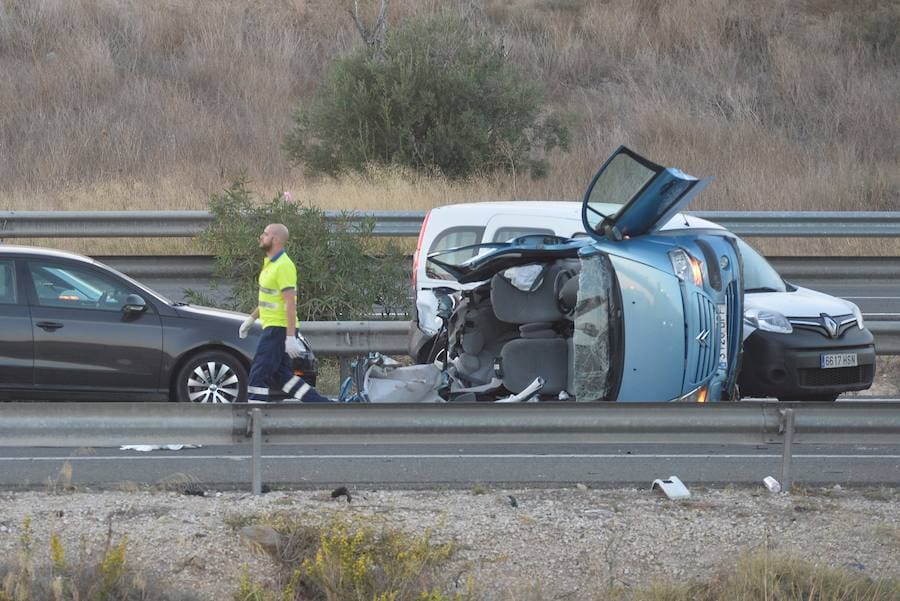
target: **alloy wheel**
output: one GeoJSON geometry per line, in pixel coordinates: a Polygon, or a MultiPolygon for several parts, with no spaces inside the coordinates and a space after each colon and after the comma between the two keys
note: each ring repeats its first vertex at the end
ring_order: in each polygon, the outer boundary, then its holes
{"type": "Polygon", "coordinates": [[[187,382],[188,399],[192,402],[203,403],[232,403],[238,400],[240,389],[240,381],[238,375],[225,363],[214,361],[209,361],[197,365],[190,373],[187,382]]]}

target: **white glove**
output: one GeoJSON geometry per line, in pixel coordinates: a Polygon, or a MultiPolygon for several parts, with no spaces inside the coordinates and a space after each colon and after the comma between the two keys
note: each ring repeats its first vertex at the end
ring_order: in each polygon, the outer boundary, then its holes
{"type": "Polygon", "coordinates": [[[285,352],[292,358],[297,358],[302,354],[302,350],[299,341],[296,337],[291,336],[287,336],[285,343],[285,352]]]}
{"type": "Polygon", "coordinates": [[[251,315],[240,325],[239,330],[239,338],[243,339],[247,337],[248,333],[255,323],[256,319],[251,315]]]}

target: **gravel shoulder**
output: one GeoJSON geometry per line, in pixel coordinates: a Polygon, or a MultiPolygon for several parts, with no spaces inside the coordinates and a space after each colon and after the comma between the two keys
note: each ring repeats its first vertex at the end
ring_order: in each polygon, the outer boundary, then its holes
{"type": "Polygon", "coordinates": [[[435,541],[453,540],[460,546],[454,568],[459,574],[471,574],[488,599],[521,599],[537,582],[545,598],[587,599],[601,585],[614,582],[631,586],[666,576],[680,579],[705,577],[744,551],[766,547],[832,566],[843,566],[877,576],[900,576],[900,489],[807,489],[791,496],[771,494],[760,488],[712,489],[692,488],[692,499],[677,502],[643,489],[582,490],[578,489],[470,490],[469,491],[354,491],[352,503],[330,497],[330,491],[275,491],[259,497],[237,492],[210,492],[204,497],[183,495],[173,492],[79,492],[55,495],[35,492],[0,492],[0,554],[13,559],[24,518],[31,515],[38,560],[48,559],[50,534],[57,533],[70,553],[76,553],[84,540],[101,549],[111,524],[114,539],[128,535],[128,562],[151,575],[210,600],[230,599],[243,569],[260,576],[273,572],[271,559],[254,552],[233,527],[236,522],[267,512],[287,511],[315,522],[348,513],[376,524],[383,523],[417,534],[429,530],[435,541]]]}

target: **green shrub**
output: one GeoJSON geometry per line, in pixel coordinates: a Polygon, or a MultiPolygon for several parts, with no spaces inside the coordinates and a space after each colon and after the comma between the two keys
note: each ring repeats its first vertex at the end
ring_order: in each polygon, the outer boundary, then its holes
{"type": "Polygon", "coordinates": [[[534,178],[546,174],[547,163],[543,155],[557,147],[568,148],[569,133],[559,116],[542,111],[543,91],[541,83],[516,69],[506,58],[504,48],[470,29],[469,25],[457,17],[442,16],[421,20],[410,20],[388,31],[383,44],[367,47],[333,62],[311,103],[294,114],[295,125],[283,144],[290,158],[315,173],[335,174],[348,170],[365,172],[370,164],[409,166],[417,170],[458,178],[492,171],[530,172],[534,178]]]}
{"type": "MultiPolygon", "coordinates": [[[[266,204],[256,205],[244,179],[237,179],[228,189],[211,197],[209,208],[215,220],[198,236],[204,250],[215,255],[214,286],[230,285],[233,292],[226,304],[228,308],[249,312],[258,304],[258,277],[264,254],[259,247],[258,237],[268,223],[284,223],[291,233],[285,250],[296,264],[298,275],[298,315],[301,320],[341,320],[362,318],[371,312],[373,303],[381,304],[389,315],[406,316],[409,304],[408,276],[405,271],[403,253],[398,245],[373,239],[374,220],[370,219],[355,219],[351,213],[343,213],[335,220],[329,220],[321,209],[293,202],[280,195],[266,204]]],[[[199,300],[198,294],[188,290],[190,299],[199,300]]]]}
{"type": "Polygon", "coordinates": [[[282,512],[262,517],[260,521],[274,527],[282,541],[274,552],[279,568],[274,587],[254,580],[246,574],[241,577],[235,601],[265,601],[278,599],[284,601],[474,601],[473,583],[467,581],[465,593],[447,593],[452,584],[446,570],[454,552],[453,544],[435,544],[428,535],[412,536],[396,529],[374,527],[359,520],[338,518],[322,526],[313,526],[299,518],[282,512]]]}

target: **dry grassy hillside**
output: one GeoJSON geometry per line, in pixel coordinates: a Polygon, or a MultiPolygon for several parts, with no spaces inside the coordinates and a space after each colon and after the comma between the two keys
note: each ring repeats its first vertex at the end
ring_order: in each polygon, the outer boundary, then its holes
{"type": "Polygon", "coordinates": [[[488,0],[477,1],[391,0],[389,17],[394,22],[447,7],[503,40],[511,60],[545,82],[550,103],[571,116],[574,142],[571,152],[554,156],[551,177],[540,182],[494,176],[460,183],[421,178],[397,172],[378,173],[374,178],[312,179],[288,163],[279,145],[290,124],[290,112],[308,100],[330,60],[362,44],[342,0],[0,0],[0,209],[204,209],[207,196],[243,170],[267,196],[285,188],[298,198],[334,207],[403,211],[468,199],[577,198],[597,163],[620,143],[696,174],[718,177],[695,208],[771,210],[900,210],[900,3],[895,1],[763,0],[754,3],[725,0],[488,0]]]}

